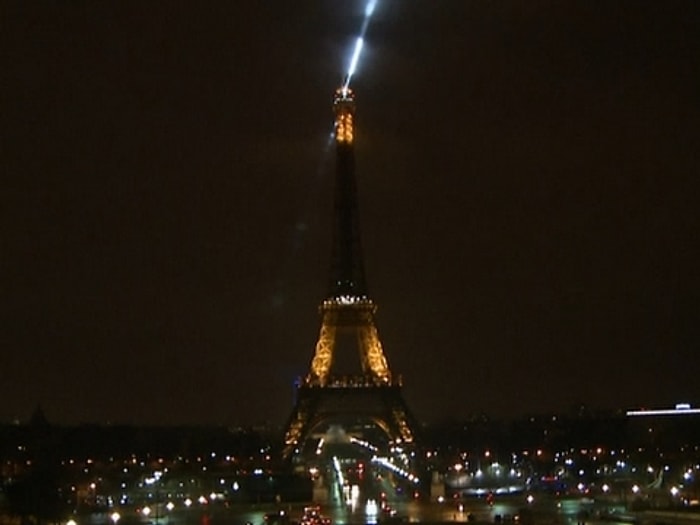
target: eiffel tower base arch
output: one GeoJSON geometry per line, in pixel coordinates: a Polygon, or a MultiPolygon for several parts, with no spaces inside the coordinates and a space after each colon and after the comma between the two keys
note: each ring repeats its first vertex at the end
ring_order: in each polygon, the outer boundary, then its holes
{"type": "Polygon", "coordinates": [[[341,424],[350,434],[371,423],[383,432],[388,441],[410,445],[415,445],[417,425],[403,398],[400,384],[382,385],[367,384],[353,385],[319,386],[304,384],[297,389],[297,401],[286,427],[283,457],[288,460],[301,452],[305,443],[316,434],[322,434],[333,424],[341,424]]]}

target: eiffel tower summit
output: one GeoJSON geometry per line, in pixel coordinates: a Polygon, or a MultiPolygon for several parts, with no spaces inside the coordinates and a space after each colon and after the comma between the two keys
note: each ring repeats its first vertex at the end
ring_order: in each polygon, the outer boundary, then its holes
{"type": "Polygon", "coordinates": [[[286,459],[304,456],[304,446],[322,439],[346,441],[380,435],[385,441],[407,445],[415,444],[417,425],[403,398],[401,381],[393,377],[374,322],[377,306],[368,294],[361,248],[354,146],[355,99],[351,89],[344,87],[336,90],[333,102],[334,115],[335,171],[331,268],[326,298],[320,303],[321,328],[308,374],[297,387],[295,405],[286,427],[283,454],[286,459]],[[351,359],[356,352],[359,359],[351,359]]]}

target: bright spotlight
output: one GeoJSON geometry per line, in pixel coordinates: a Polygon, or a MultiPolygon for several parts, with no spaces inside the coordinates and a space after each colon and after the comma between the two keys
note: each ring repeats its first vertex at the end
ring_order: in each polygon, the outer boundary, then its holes
{"type": "Polygon", "coordinates": [[[355,72],[361,51],[364,44],[364,40],[362,37],[358,37],[355,45],[347,75],[349,80],[355,72]]]}
{"type": "Polygon", "coordinates": [[[377,3],[377,0],[369,0],[366,6],[365,11],[365,17],[367,18],[371,17],[373,13],[377,3]]]}

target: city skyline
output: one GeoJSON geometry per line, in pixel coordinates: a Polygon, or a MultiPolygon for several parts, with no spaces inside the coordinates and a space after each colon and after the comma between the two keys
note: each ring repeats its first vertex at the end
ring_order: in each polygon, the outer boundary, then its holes
{"type": "MultiPolygon", "coordinates": [[[[2,37],[7,59],[0,161],[7,176],[2,199],[2,296],[0,419],[27,418],[39,404],[53,423],[284,423],[293,403],[293,381],[309,371],[330,264],[333,156],[325,151],[332,124],[331,99],[342,79],[365,3],[325,1],[276,5],[251,2],[202,6],[161,2],[145,4],[4,5],[2,37]]],[[[482,413],[498,417],[562,411],[579,404],[603,409],[700,403],[696,349],[700,344],[697,145],[700,7],[692,2],[413,2],[378,0],[353,82],[357,103],[357,172],[362,240],[369,292],[379,307],[377,326],[392,371],[403,376],[405,398],[420,421],[482,413]]]]}

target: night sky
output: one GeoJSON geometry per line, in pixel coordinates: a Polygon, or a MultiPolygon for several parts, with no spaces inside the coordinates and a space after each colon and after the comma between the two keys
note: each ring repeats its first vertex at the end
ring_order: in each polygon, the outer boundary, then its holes
{"type": "MultiPolygon", "coordinates": [[[[26,420],[39,403],[54,423],[217,424],[283,424],[291,411],[294,379],[307,373],[320,327],[317,305],[324,298],[330,262],[333,157],[325,151],[332,124],[331,95],[340,83],[362,21],[364,2],[331,0],[186,2],[18,1],[0,3],[0,421],[26,420]]],[[[370,294],[378,304],[377,325],[392,372],[403,376],[405,398],[421,422],[481,413],[508,418],[570,409],[582,403],[595,410],[700,402],[700,156],[700,1],[595,1],[379,0],[353,84],[358,104],[356,154],[363,245],[370,294]]]]}

